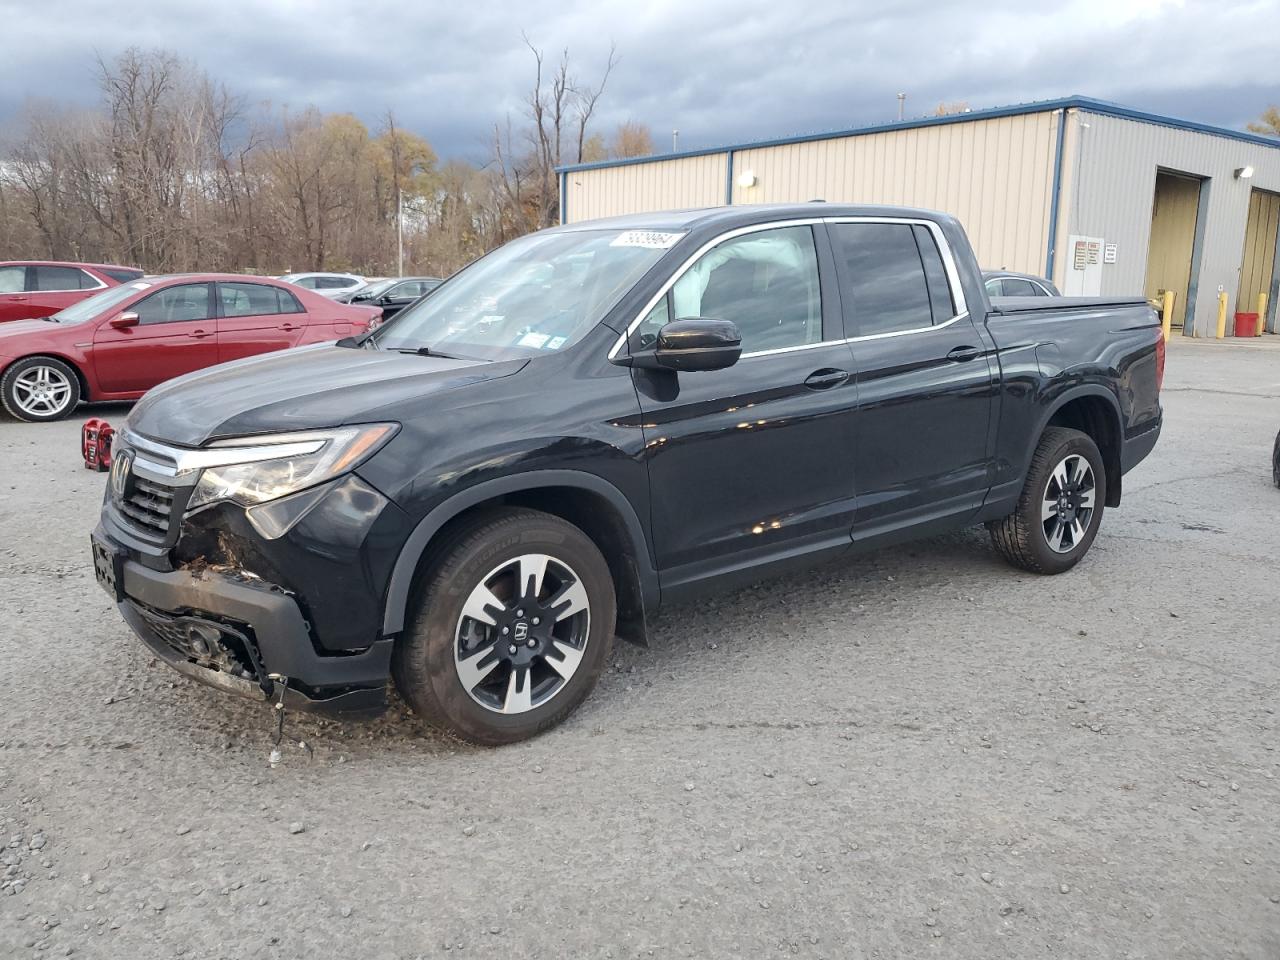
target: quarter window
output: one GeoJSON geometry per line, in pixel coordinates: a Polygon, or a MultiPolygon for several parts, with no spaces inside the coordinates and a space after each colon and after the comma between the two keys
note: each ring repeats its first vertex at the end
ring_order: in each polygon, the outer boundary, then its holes
{"type": "Polygon", "coordinates": [[[104,269],[100,271],[120,283],[124,283],[141,278],[144,275],[142,270],[128,269],[116,269],[104,269]]]}
{"type": "Polygon", "coordinates": [[[141,324],[154,324],[174,322],[206,320],[211,318],[209,288],[207,283],[180,284],[163,289],[140,301],[135,308],[141,324]]]}
{"type": "Polygon", "coordinates": [[[1034,297],[1042,294],[1039,288],[1031,282],[1025,279],[1009,277],[1002,278],[1003,296],[1026,297],[1034,297]]]}
{"type": "Polygon", "coordinates": [[[35,281],[33,289],[40,291],[66,291],[95,288],[100,284],[79,268],[59,266],[34,266],[35,281]]]}
{"type": "Polygon", "coordinates": [[[838,223],[830,225],[836,251],[846,316],[851,335],[864,336],[927,328],[936,323],[944,323],[954,315],[954,304],[940,253],[928,228],[904,223],[838,223]]]}
{"type": "Polygon", "coordinates": [[[740,331],[744,353],[799,346],[822,341],[822,316],[816,252],[811,226],[798,226],[765,230],[726,240],[705,254],[682,275],[669,292],[636,329],[641,341],[633,345],[641,349],[651,344],[666,319],[708,318],[733,321],[740,331]]]}

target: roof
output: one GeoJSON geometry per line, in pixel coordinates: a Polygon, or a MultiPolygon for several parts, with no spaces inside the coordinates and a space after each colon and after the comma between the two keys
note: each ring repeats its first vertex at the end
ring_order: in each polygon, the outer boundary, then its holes
{"type": "Polygon", "coordinates": [[[116,264],[107,264],[88,262],[82,262],[47,260],[12,260],[0,262],[0,266],[47,266],[86,267],[100,270],[104,269],[136,271],[140,268],[116,264]]]}
{"type": "Polygon", "coordinates": [[[877,124],[840,130],[724,145],[700,149],[639,157],[566,165],[557,168],[557,172],[570,172],[710,155],[742,150],[961,123],[1005,117],[1072,109],[1143,122],[1247,142],[1280,150],[1280,137],[1270,137],[1146,112],[1122,105],[1077,95],[1067,97],[970,111],[964,113],[877,124]]]}
{"type": "Polygon", "coordinates": [[[583,221],[552,227],[551,231],[563,233],[602,230],[685,231],[710,224],[728,224],[743,225],[778,220],[830,217],[874,217],[911,218],[947,222],[955,219],[946,213],[910,207],[862,204],[834,203],[819,200],[800,203],[785,203],[715,206],[711,207],[638,213],[583,221]]]}

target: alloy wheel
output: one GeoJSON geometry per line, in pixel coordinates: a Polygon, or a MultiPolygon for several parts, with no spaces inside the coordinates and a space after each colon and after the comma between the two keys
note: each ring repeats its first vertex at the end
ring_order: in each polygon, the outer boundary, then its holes
{"type": "Polygon", "coordinates": [[[470,697],[488,710],[507,715],[525,713],[546,704],[566,687],[582,662],[589,634],[590,604],[581,579],[566,563],[545,554],[524,554],[494,567],[472,590],[459,617],[454,640],[454,660],[458,677],[470,697]]]}
{"type": "Polygon", "coordinates": [[[1093,470],[1086,458],[1078,454],[1069,454],[1054,468],[1047,483],[1042,501],[1041,517],[1044,536],[1050,549],[1059,554],[1069,553],[1082,542],[1089,528],[1095,509],[1096,488],[1093,470]]]}
{"type": "Polygon", "coordinates": [[[13,382],[13,399],[21,411],[31,416],[41,418],[55,415],[62,412],[70,401],[72,394],[72,385],[64,372],[52,366],[38,365],[22,371],[13,382]]]}

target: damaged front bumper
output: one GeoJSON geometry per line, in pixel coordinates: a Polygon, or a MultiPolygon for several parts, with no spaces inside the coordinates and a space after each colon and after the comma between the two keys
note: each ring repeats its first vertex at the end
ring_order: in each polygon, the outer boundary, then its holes
{"type": "Polygon", "coordinates": [[[255,699],[277,698],[284,684],[287,705],[324,712],[365,713],[385,707],[393,638],[381,634],[381,606],[384,587],[408,524],[397,507],[353,473],[249,510],[229,502],[188,514],[191,482],[180,484],[139,462],[106,496],[99,524],[92,535],[95,571],[130,627],[159,658],[181,673],[222,690],[255,699]]]}

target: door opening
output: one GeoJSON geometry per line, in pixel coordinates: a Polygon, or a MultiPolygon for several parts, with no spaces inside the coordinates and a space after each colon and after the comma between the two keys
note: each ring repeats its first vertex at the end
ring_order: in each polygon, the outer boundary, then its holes
{"type": "MultiPolygon", "coordinates": [[[[1266,310],[1270,317],[1276,316],[1275,307],[1277,277],[1275,269],[1277,257],[1277,238],[1280,233],[1280,194],[1254,188],[1251,193],[1240,273],[1240,282],[1235,311],[1249,313],[1256,311],[1260,293],[1266,293],[1268,298],[1266,310]]],[[[1275,333],[1274,323],[1266,325],[1268,329],[1275,333]]]]}
{"type": "Polygon", "coordinates": [[[1161,302],[1165,291],[1172,291],[1175,297],[1170,326],[1175,329],[1184,329],[1186,323],[1189,294],[1192,283],[1192,265],[1201,192],[1201,179],[1161,170],[1157,172],[1150,235],[1145,286],[1145,294],[1152,302],[1161,302]]]}

